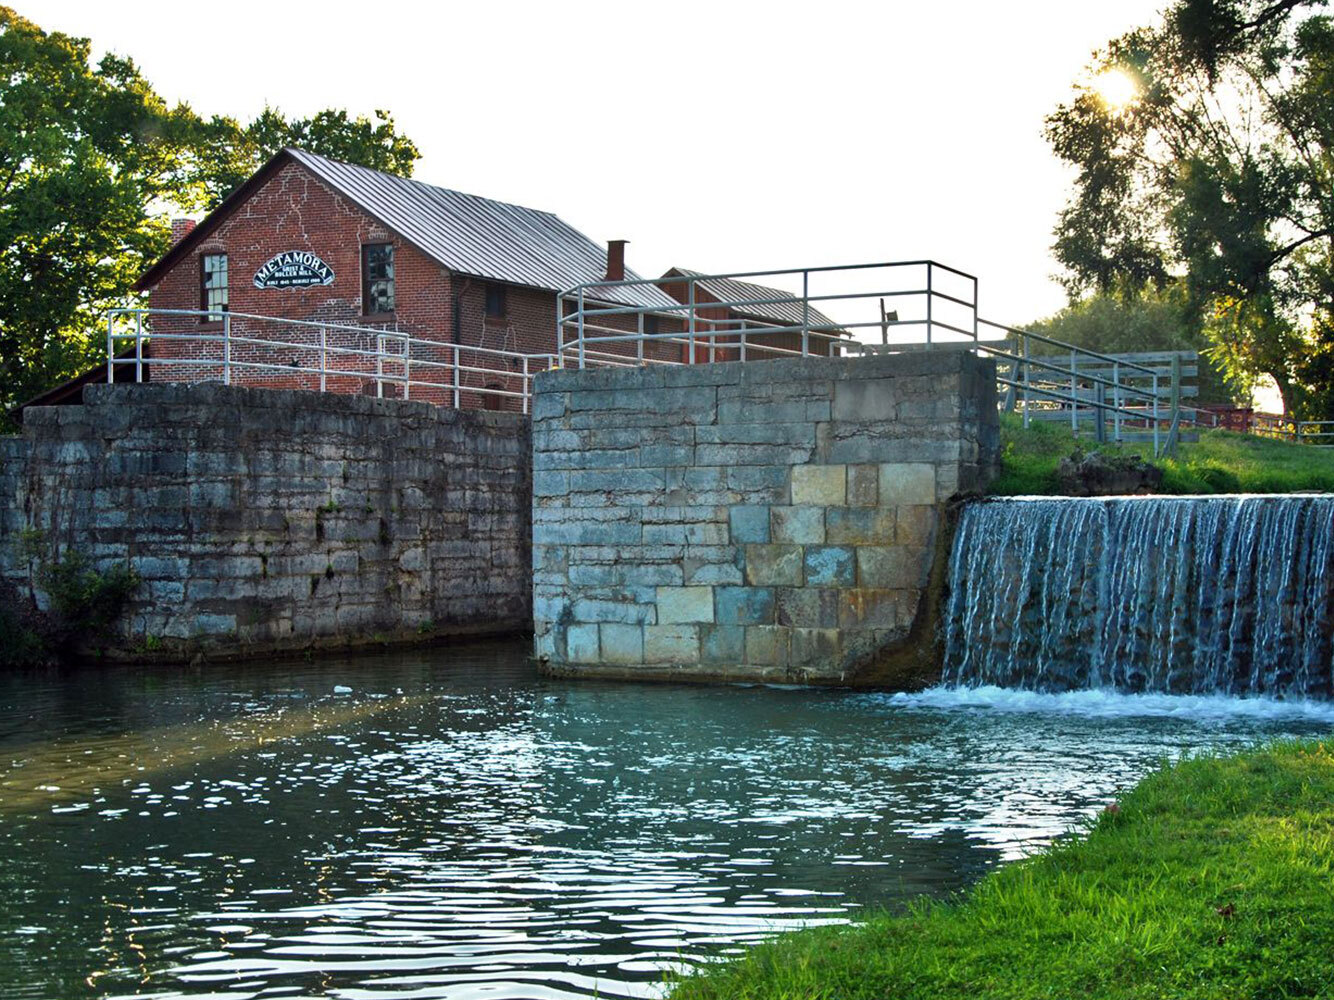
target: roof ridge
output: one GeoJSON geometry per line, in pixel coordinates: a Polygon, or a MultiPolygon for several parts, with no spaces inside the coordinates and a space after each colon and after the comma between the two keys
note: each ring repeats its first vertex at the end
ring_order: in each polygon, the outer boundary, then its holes
{"type": "Polygon", "coordinates": [[[283,147],[283,152],[295,155],[299,158],[310,158],[341,167],[378,174],[396,181],[403,182],[434,190],[443,191],[456,196],[475,199],[520,210],[560,218],[555,212],[519,204],[435,184],[412,177],[407,177],[387,171],[347,161],[338,160],[297,147],[283,147]]]}

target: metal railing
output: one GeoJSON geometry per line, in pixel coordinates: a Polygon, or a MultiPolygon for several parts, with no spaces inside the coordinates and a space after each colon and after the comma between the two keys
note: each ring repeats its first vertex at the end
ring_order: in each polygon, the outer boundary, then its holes
{"type": "Polygon", "coordinates": [[[854,343],[858,329],[875,328],[887,342],[891,327],[896,337],[913,336],[927,345],[976,342],[978,332],[976,277],[930,259],[837,266],[700,275],[687,273],[656,278],[584,283],[557,295],[557,356],[579,368],[599,364],[691,364],[730,360],[748,361],[789,356],[835,356],[854,343]],[[879,305],[879,314],[873,318],[830,318],[822,310],[849,311],[872,300],[879,305]],[[656,300],[652,305],[626,304],[632,290],[656,300]],[[761,283],[775,280],[800,286],[799,294],[761,283]]]}
{"type": "Polygon", "coordinates": [[[560,364],[553,354],[530,354],[419,338],[399,329],[291,319],[243,313],[143,308],[110,310],[107,317],[107,379],[114,383],[118,366],[133,366],[135,382],[147,381],[155,370],[174,381],[219,381],[225,384],[305,388],[339,392],[372,392],[378,397],[420,399],[460,409],[467,393],[492,401],[492,408],[506,408],[507,401],[526,414],[529,410],[534,376],[560,364]]]}
{"type": "Polygon", "coordinates": [[[1141,434],[1153,442],[1155,453],[1175,446],[1182,425],[1208,422],[1205,412],[1184,404],[1180,367],[1165,373],[1158,368],[1093,351],[978,317],[977,277],[930,259],[855,265],[703,275],[670,273],[662,278],[580,284],[558,296],[557,353],[564,363],[576,365],[688,364],[732,360],[744,361],[787,356],[874,354],[927,350],[961,349],[996,358],[1005,405],[1022,410],[1024,421],[1058,414],[1077,433],[1091,419],[1095,436],[1119,441],[1141,434]],[[623,305],[624,289],[668,291],[668,302],[652,305],[623,305]],[[777,280],[801,291],[785,291],[762,283],[777,280]],[[869,330],[878,334],[878,344],[857,338],[869,330]]]}
{"type": "Polygon", "coordinates": [[[1249,419],[1250,432],[1258,436],[1307,444],[1317,447],[1334,447],[1334,421],[1304,421],[1288,419],[1280,415],[1261,413],[1252,413],[1249,419]]]}

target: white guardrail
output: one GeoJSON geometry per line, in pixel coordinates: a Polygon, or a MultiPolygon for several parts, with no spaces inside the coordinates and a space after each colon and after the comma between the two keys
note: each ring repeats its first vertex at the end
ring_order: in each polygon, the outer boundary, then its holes
{"type": "Polygon", "coordinates": [[[111,310],[107,319],[108,382],[116,380],[117,366],[133,366],[135,382],[158,370],[165,379],[310,389],[429,401],[458,408],[474,393],[485,408],[529,410],[534,376],[559,365],[556,355],[523,353],[423,339],[400,330],[238,313],[144,308],[111,310]]]}

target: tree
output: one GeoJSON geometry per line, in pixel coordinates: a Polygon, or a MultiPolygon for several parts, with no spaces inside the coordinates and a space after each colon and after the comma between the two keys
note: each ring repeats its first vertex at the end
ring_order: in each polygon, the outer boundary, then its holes
{"type": "Polygon", "coordinates": [[[1334,295],[1334,190],[1330,187],[1334,150],[1334,26],[1321,0],[1176,0],[1158,26],[1129,32],[1098,54],[1073,98],[1047,118],[1046,135],[1057,155],[1078,169],[1074,193],[1058,222],[1054,249],[1072,296],[1094,289],[1161,287],[1183,278],[1189,309],[1214,346],[1214,359],[1240,384],[1268,375],[1277,384],[1287,410],[1313,408],[1320,393],[1319,374],[1308,362],[1325,349],[1334,295]]]}
{"type": "Polygon", "coordinates": [[[1210,344],[1191,311],[1183,284],[1168,283],[1161,291],[1151,288],[1128,292],[1122,291],[1093,294],[1073,302],[1051,317],[1028,325],[1022,328],[1077,347],[1108,354],[1166,351],[1193,351],[1201,354],[1196,381],[1199,390],[1198,401],[1205,403],[1232,402],[1235,393],[1219,367],[1211,358],[1210,344]]]}
{"type": "Polygon", "coordinates": [[[376,110],[373,118],[349,116],[347,110],[324,110],[307,119],[287,120],[278,109],[266,108],[255,120],[244,126],[227,117],[216,117],[202,127],[203,138],[194,150],[205,206],[212,209],[274,154],[291,145],[341,161],[350,162],[406,177],[411,176],[419,151],[412,141],[397,131],[391,114],[384,110],[376,110]]]}
{"type": "Polygon", "coordinates": [[[334,157],[408,175],[419,154],[384,111],[374,121],[333,110],[290,122],[270,108],[245,127],[228,118],[201,119],[184,103],[171,107],[154,92],[132,61],[112,54],[92,65],[88,40],[42,30],[7,7],[0,7],[0,421],[8,408],[88,368],[104,357],[101,317],[108,308],[133,303],[132,282],[170,246],[170,215],[207,210],[281,145],[294,144],[334,157]]]}

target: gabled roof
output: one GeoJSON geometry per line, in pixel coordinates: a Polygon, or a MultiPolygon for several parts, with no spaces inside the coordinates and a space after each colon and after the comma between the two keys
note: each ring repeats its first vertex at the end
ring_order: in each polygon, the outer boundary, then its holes
{"type": "MultiPolygon", "coordinates": [[[[180,258],[191,251],[280,168],[290,162],[299,164],[331,188],[446,268],[457,273],[556,292],[589,282],[600,282],[606,274],[606,250],[553,214],[468,194],[325,158],[302,150],[288,147],[273,157],[139,279],[135,288],[143,289],[157,282],[180,258]]],[[[626,304],[651,306],[674,304],[674,300],[652,286],[612,286],[603,286],[598,297],[626,304]]],[[[626,279],[639,277],[627,268],[626,279]]]]}
{"type": "MultiPolygon", "coordinates": [[[[800,326],[803,322],[803,305],[800,295],[784,290],[729,278],[709,277],[700,272],[677,267],[670,270],[664,277],[675,276],[703,279],[695,283],[724,304],[763,299],[784,299],[780,302],[728,307],[738,315],[786,326],[800,326]]],[[[811,326],[827,328],[828,333],[847,335],[832,319],[812,305],[806,304],[806,318],[811,326]]]]}

